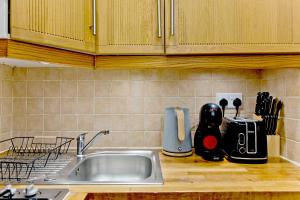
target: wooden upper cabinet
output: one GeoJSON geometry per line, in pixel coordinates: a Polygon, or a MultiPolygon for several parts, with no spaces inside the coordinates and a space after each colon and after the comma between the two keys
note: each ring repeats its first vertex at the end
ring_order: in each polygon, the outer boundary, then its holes
{"type": "Polygon", "coordinates": [[[166,33],[166,54],[172,54],[223,53],[265,53],[300,52],[300,0],[165,0],[166,14],[165,21],[166,33]]]}
{"type": "Polygon", "coordinates": [[[92,1],[88,0],[11,0],[11,38],[22,41],[39,44],[86,52],[95,52],[95,37],[93,36],[91,28],[93,23],[92,14],[92,1]]]}
{"type": "Polygon", "coordinates": [[[164,0],[97,0],[97,28],[96,51],[97,54],[164,54],[164,0]]]}

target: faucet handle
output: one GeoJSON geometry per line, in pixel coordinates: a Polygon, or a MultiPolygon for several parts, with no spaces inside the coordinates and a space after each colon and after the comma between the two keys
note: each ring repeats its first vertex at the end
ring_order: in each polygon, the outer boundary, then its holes
{"type": "Polygon", "coordinates": [[[82,134],[78,135],[77,140],[84,140],[85,139],[85,135],[88,133],[80,133],[82,134]]]}

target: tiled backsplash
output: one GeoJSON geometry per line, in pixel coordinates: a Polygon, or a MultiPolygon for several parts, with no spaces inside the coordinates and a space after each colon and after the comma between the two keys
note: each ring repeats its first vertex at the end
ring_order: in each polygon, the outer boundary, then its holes
{"type": "MultiPolygon", "coordinates": [[[[12,124],[12,112],[13,108],[12,101],[12,68],[8,66],[1,66],[0,64],[0,106],[1,104],[0,111],[1,115],[0,116],[1,121],[0,122],[0,138],[2,139],[6,139],[10,137],[11,137],[12,129],[11,130],[12,124]]],[[[4,149],[2,148],[4,147],[0,146],[0,150],[4,149]]]]}
{"type": "Polygon", "coordinates": [[[265,70],[262,73],[262,90],[266,91],[270,91],[272,96],[282,97],[284,104],[283,110],[281,112],[281,117],[279,125],[278,133],[281,137],[281,155],[289,159],[300,163],[300,156],[298,152],[300,152],[300,69],[296,68],[296,69],[265,70]]]}
{"type": "MultiPolygon", "coordinates": [[[[0,69],[1,97],[1,139],[22,135],[53,136],[60,135],[76,137],[79,133],[88,132],[90,137],[99,130],[110,129],[112,134],[100,138],[96,146],[101,147],[161,147],[161,139],[164,108],[171,106],[181,106],[190,108],[190,117],[193,125],[197,124],[199,110],[204,103],[214,102],[216,92],[243,92],[243,115],[253,114],[257,91],[270,91],[273,96],[282,97],[285,105],[281,113],[281,118],[278,132],[281,136],[281,145],[282,155],[292,160],[300,162],[300,157],[297,153],[300,148],[300,69],[260,70],[223,70],[187,69],[183,70],[173,69],[117,70],[65,68],[12,68],[2,65],[0,69]]],[[[226,113],[232,114],[234,110],[226,113]]]]}
{"type": "Polygon", "coordinates": [[[164,109],[169,106],[181,106],[189,108],[192,125],[196,125],[198,121],[198,114],[201,107],[204,103],[215,101],[215,92],[242,92],[245,96],[242,114],[252,113],[254,109],[256,92],[260,89],[260,70],[218,70],[188,69],[184,70],[172,69],[166,69],[156,70],[152,69],[138,70],[100,70],[69,68],[15,68],[13,72],[14,81],[13,90],[13,135],[60,135],[76,137],[79,133],[86,132],[91,133],[90,137],[98,130],[107,129],[111,130],[111,134],[100,138],[97,145],[101,147],[157,147],[161,146],[162,125],[164,109]]]}

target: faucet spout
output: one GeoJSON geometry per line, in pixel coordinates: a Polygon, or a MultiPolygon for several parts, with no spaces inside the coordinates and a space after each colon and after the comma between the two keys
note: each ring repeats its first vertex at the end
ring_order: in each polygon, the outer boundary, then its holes
{"type": "Polygon", "coordinates": [[[97,137],[101,135],[105,135],[109,134],[109,130],[105,130],[98,132],[85,146],[85,135],[88,133],[83,133],[78,136],[77,139],[77,156],[79,157],[83,156],[85,151],[94,143],[97,137]]]}

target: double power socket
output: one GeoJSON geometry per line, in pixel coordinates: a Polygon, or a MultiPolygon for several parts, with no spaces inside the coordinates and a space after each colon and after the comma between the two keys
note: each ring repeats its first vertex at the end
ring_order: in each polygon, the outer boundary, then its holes
{"type": "MultiPolygon", "coordinates": [[[[216,104],[220,105],[219,104],[220,100],[224,98],[225,99],[228,101],[228,104],[226,108],[231,109],[235,109],[235,105],[234,107],[233,102],[236,98],[238,98],[242,101],[243,101],[242,97],[242,93],[216,93],[216,104]]],[[[243,107],[243,104],[240,106],[243,107]]]]}

